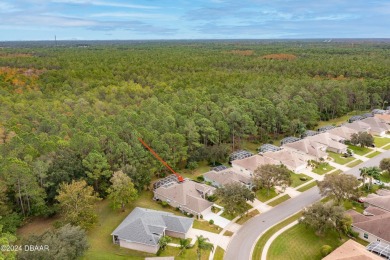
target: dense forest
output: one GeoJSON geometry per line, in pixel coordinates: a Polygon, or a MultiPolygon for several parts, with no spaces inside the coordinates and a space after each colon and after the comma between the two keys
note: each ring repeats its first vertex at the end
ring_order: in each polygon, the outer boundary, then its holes
{"type": "Polygon", "coordinates": [[[390,99],[390,44],[349,42],[332,43],[312,42],[152,42],[128,44],[122,43],[80,45],[76,44],[46,46],[0,47],[0,223],[5,231],[14,232],[24,219],[33,216],[46,216],[55,214],[57,210],[55,198],[62,183],[69,183],[73,180],[86,180],[104,198],[110,185],[109,179],[114,171],[122,170],[131,178],[137,190],[148,188],[153,177],[167,174],[166,169],[145,150],[136,138],[141,137],[175,169],[196,168],[199,160],[221,161],[233,150],[239,149],[244,140],[260,144],[288,135],[298,135],[305,129],[314,129],[319,121],[341,116],[350,111],[385,107],[390,99]]]}

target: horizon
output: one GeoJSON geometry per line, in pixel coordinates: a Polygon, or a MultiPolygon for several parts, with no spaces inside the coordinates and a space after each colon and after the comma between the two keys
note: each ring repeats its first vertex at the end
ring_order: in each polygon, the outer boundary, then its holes
{"type": "Polygon", "coordinates": [[[244,0],[239,3],[233,0],[209,0],[191,1],[179,0],[174,2],[165,0],[136,0],[132,1],[120,0],[109,1],[102,0],[4,0],[0,4],[0,41],[50,41],[56,35],[58,41],[117,40],[233,40],[246,39],[250,40],[313,39],[357,39],[390,38],[390,0],[380,1],[375,0],[371,1],[358,0],[353,2],[346,0],[333,0],[323,3],[306,0],[292,1],[275,0],[271,2],[263,0],[244,0]]]}

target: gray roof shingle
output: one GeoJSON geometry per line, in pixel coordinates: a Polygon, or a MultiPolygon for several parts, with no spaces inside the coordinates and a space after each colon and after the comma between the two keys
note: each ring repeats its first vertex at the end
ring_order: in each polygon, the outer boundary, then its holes
{"type": "Polygon", "coordinates": [[[116,235],[120,239],[126,240],[132,242],[140,243],[153,246],[157,245],[160,238],[164,233],[165,230],[181,233],[186,233],[191,227],[193,223],[193,219],[184,217],[176,216],[171,213],[161,211],[157,211],[138,207],[136,207],[122,222],[112,233],[111,235],[116,235]]]}

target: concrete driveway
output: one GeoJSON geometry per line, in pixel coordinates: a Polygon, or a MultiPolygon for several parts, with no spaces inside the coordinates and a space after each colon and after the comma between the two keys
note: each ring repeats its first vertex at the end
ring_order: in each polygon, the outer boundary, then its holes
{"type": "Polygon", "coordinates": [[[223,230],[230,222],[231,221],[218,215],[214,213],[211,212],[204,215],[203,214],[203,219],[209,221],[211,218],[214,222],[214,224],[220,226],[223,230]]]}

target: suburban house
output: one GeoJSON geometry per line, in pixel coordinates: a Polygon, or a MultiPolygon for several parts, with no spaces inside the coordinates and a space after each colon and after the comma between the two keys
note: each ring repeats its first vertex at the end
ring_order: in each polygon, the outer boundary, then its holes
{"type": "Polygon", "coordinates": [[[350,239],[321,260],[376,260],[382,260],[384,259],[370,252],[362,245],[350,239]]]}
{"type": "Polygon", "coordinates": [[[357,212],[353,210],[348,210],[347,214],[351,216],[353,222],[352,227],[353,230],[359,233],[359,237],[367,241],[372,242],[379,242],[383,245],[388,246],[390,251],[390,191],[381,190],[376,194],[371,194],[366,198],[364,198],[364,203],[367,207],[362,214],[357,212]]]}
{"type": "Polygon", "coordinates": [[[329,151],[342,154],[346,153],[348,147],[344,144],[342,143],[345,139],[339,136],[331,134],[327,132],[313,136],[309,137],[306,138],[313,142],[317,142],[318,143],[327,146],[326,151],[329,151]]]}
{"type": "Polygon", "coordinates": [[[288,143],[283,145],[284,148],[292,150],[298,153],[303,153],[308,156],[313,160],[317,160],[315,161],[326,159],[328,155],[327,154],[326,152],[327,146],[321,143],[311,141],[311,139],[310,138],[306,138],[292,143],[288,143]]]}
{"type": "Polygon", "coordinates": [[[112,233],[113,240],[114,244],[117,244],[121,247],[129,248],[129,249],[151,253],[156,253],[159,248],[159,239],[165,235],[180,238],[187,238],[188,232],[194,223],[192,218],[177,216],[171,213],[136,207],[122,222],[112,233]]]}
{"type": "Polygon", "coordinates": [[[334,128],[330,130],[327,131],[328,133],[333,135],[335,136],[339,136],[339,137],[344,139],[345,140],[350,140],[352,135],[357,133],[360,132],[351,128],[349,128],[345,126],[339,126],[341,127],[334,128]]]}
{"type": "Polygon", "coordinates": [[[380,119],[375,117],[371,117],[363,120],[362,121],[362,122],[367,123],[370,127],[370,134],[379,136],[383,136],[387,133],[386,132],[390,130],[390,125],[387,124],[380,119]]]}
{"type": "Polygon", "coordinates": [[[183,212],[189,213],[199,217],[204,214],[210,212],[212,207],[213,203],[207,200],[207,196],[213,195],[215,188],[205,184],[200,183],[187,179],[182,182],[170,182],[166,184],[161,186],[154,190],[154,199],[157,200],[165,201],[173,207],[178,208],[183,212]]]}
{"type": "Polygon", "coordinates": [[[244,185],[251,189],[252,185],[252,181],[250,177],[248,175],[241,172],[234,168],[229,168],[219,171],[212,170],[208,172],[207,172],[203,175],[204,179],[206,182],[210,182],[213,186],[217,187],[221,187],[227,184],[234,183],[239,183],[244,185]]]}
{"type": "Polygon", "coordinates": [[[369,133],[370,131],[370,125],[367,124],[362,121],[358,120],[351,123],[348,123],[344,124],[344,126],[352,129],[358,132],[365,132],[369,133]]]}
{"type": "Polygon", "coordinates": [[[374,117],[379,119],[388,124],[390,123],[390,114],[375,114],[374,117]]]}
{"type": "Polygon", "coordinates": [[[284,165],[290,170],[296,173],[303,171],[307,166],[308,165],[308,161],[312,158],[308,156],[289,149],[285,149],[275,152],[267,152],[263,154],[264,157],[272,159],[280,164],[284,165]]]}
{"type": "Polygon", "coordinates": [[[280,163],[272,158],[264,156],[258,154],[240,160],[236,160],[231,162],[233,169],[234,169],[239,172],[244,174],[249,177],[251,177],[252,176],[254,171],[259,167],[263,165],[270,164],[276,165],[280,163]]]}

